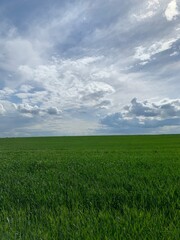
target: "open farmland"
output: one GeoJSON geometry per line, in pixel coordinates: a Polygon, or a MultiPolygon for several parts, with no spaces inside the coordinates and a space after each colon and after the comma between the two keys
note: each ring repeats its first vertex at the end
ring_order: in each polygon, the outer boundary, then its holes
{"type": "Polygon", "coordinates": [[[180,135],[165,135],[161,136],[119,136],[97,137],[57,137],[0,139],[0,240],[46,240],[67,239],[88,240],[141,239],[167,239],[171,240],[180,238],[180,135]]]}

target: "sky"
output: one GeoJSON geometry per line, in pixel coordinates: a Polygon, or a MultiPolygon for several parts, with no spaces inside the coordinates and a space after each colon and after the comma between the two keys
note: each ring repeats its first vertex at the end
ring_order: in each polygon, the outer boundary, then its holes
{"type": "Polygon", "coordinates": [[[76,135],[156,134],[180,133],[180,0],[93,0],[15,0],[11,1],[0,0],[0,133],[0,137],[76,135]]]}

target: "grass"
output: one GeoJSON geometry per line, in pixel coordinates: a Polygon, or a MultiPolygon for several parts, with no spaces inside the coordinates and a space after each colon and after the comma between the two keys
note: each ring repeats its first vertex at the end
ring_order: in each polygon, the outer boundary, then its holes
{"type": "Polygon", "coordinates": [[[180,135],[165,135],[163,136],[120,136],[98,137],[61,137],[0,139],[0,240],[7,240],[59,240],[64,239],[91,240],[144,239],[158,239],[175,240],[180,238],[180,135]]]}

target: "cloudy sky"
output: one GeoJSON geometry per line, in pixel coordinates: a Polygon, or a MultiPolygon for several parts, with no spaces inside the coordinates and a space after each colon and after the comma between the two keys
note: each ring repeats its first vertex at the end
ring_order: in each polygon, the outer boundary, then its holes
{"type": "Polygon", "coordinates": [[[15,0],[11,1],[0,0],[0,133],[0,137],[22,136],[57,135],[84,135],[107,134],[143,134],[180,133],[180,0],[95,0],[15,0]]]}

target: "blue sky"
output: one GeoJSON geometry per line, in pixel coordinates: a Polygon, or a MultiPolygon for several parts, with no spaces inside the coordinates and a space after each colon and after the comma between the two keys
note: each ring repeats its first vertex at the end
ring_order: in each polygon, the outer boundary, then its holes
{"type": "Polygon", "coordinates": [[[0,0],[0,11],[0,116],[0,129],[1,137],[52,135],[85,135],[108,134],[153,134],[180,133],[180,48],[180,0],[174,0],[105,0],[92,1],[88,0],[64,0],[60,1],[40,0],[16,0],[10,1],[0,0]]]}

